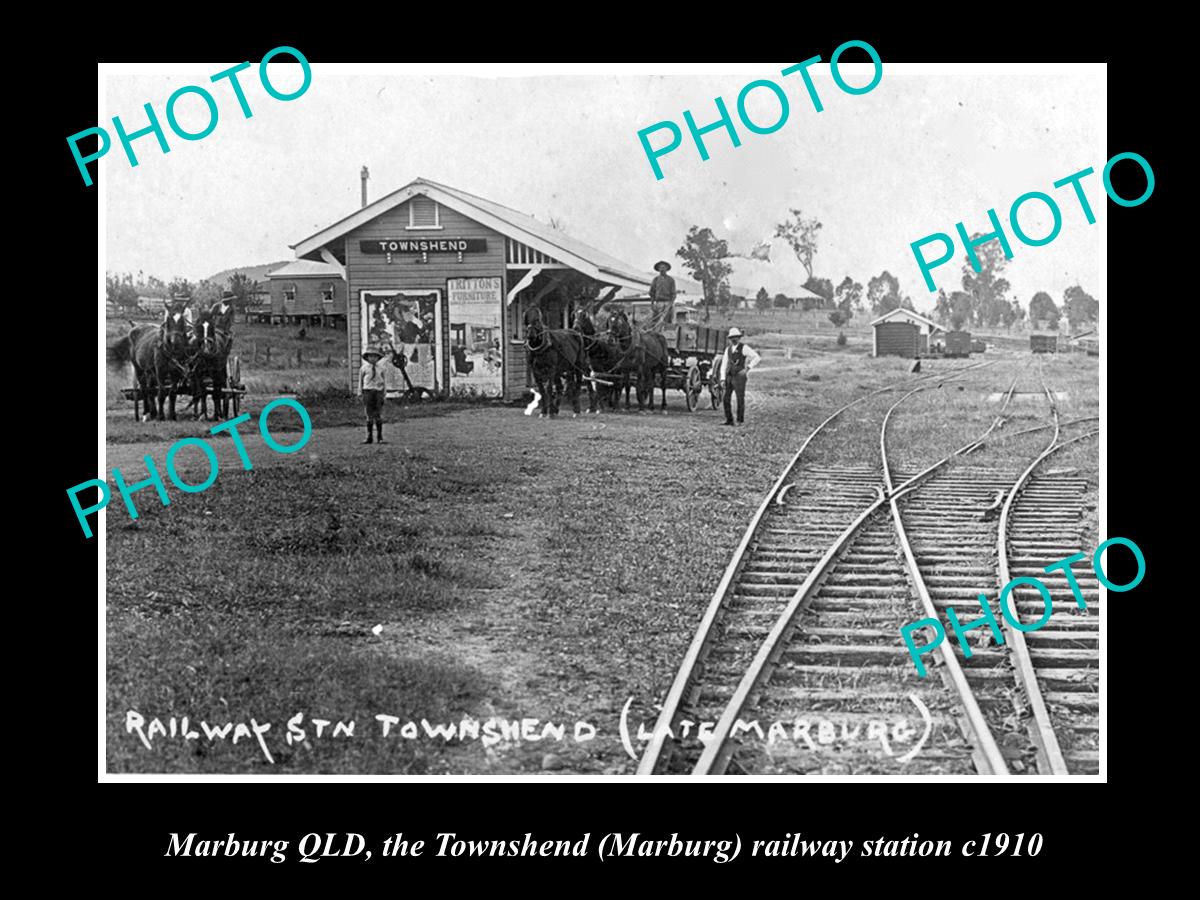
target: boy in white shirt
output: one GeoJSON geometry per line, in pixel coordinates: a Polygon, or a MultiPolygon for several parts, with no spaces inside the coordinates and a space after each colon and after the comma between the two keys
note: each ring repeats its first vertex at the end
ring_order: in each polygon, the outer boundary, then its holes
{"type": "Polygon", "coordinates": [[[386,384],[384,370],[381,363],[384,354],[376,347],[370,347],[361,354],[364,362],[360,370],[360,381],[364,406],[367,418],[367,435],[364,444],[374,443],[372,428],[373,424],[378,434],[378,443],[385,443],[382,432],[382,414],[384,406],[386,384]]]}

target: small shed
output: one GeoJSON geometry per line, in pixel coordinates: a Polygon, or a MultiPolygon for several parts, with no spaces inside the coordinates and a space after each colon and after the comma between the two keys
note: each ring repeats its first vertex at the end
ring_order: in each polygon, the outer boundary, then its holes
{"type": "Polygon", "coordinates": [[[344,323],[346,315],[346,283],[337,269],[325,262],[297,259],[267,274],[270,287],[271,317],[273,321],[288,322],[307,321],[311,324],[336,325],[344,323]]]}
{"type": "Polygon", "coordinates": [[[883,322],[874,327],[874,357],[893,355],[914,359],[919,357],[921,345],[919,330],[916,325],[908,322],[883,322]]]}
{"type": "Polygon", "coordinates": [[[873,356],[898,355],[914,358],[928,353],[930,336],[936,332],[945,332],[944,328],[914,311],[898,307],[871,322],[873,329],[873,356]],[[915,349],[909,351],[910,329],[915,329],[915,349]],[[909,326],[905,328],[894,327],[899,325],[909,326]]]}

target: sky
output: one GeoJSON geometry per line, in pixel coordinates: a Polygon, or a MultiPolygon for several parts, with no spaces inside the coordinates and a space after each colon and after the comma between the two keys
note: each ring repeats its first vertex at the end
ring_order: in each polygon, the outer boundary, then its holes
{"type": "MultiPolygon", "coordinates": [[[[1040,289],[1060,302],[1064,289],[1077,283],[1099,298],[1101,226],[1088,224],[1070,188],[1054,189],[1052,183],[1089,166],[1097,171],[1082,183],[1099,220],[1120,208],[1106,201],[1099,176],[1104,167],[1106,80],[1104,65],[890,65],[885,58],[882,80],[866,95],[851,95],[836,88],[824,63],[809,69],[824,110],[816,113],[798,76],[779,74],[793,62],[686,66],[537,67],[312,64],[312,82],[304,95],[285,103],[267,95],[253,65],[240,76],[253,116],[245,119],[227,85],[212,85],[220,117],[211,135],[190,143],[166,131],[172,152],[163,155],[152,136],[133,142],[141,164],[130,168],[117,141],[101,165],[106,269],[199,279],[225,269],[293,258],[293,243],[359,208],[361,166],[370,167],[369,198],[375,200],[422,175],[547,220],[554,216],[571,235],[650,272],[655,260],[666,259],[687,276],[675,254],[691,225],[709,227],[736,252],[748,252],[796,207],[822,221],[814,274],[837,283],[847,274],[864,284],[886,268],[921,310],[933,306],[909,244],[934,232],[989,231],[986,209],[995,207],[1015,252],[1005,273],[1023,306],[1040,289]],[[1032,190],[1053,195],[1062,210],[1062,232],[1048,245],[1033,248],[1017,241],[1007,220],[1012,200],[1032,190]],[[789,118],[772,134],[753,134],[739,121],[735,106],[741,87],[756,79],[774,80],[789,97],[789,118]],[[636,132],[665,119],[681,125],[681,148],[659,159],[665,178],[656,180],[636,132]],[[711,159],[701,160],[683,121],[688,109],[700,126],[718,118],[715,97],[723,97],[743,143],[735,149],[723,129],[705,135],[711,159]]],[[[129,131],[147,124],[142,104],[152,102],[165,127],[165,101],[178,87],[201,84],[233,63],[104,66],[99,124],[118,114],[129,131]]],[[[786,243],[775,239],[769,269],[736,270],[733,281],[778,279],[771,292],[804,282],[804,271],[786,243]]],[[[779,117],[779,103],[767,88],[758,88],[746,103],[751,118],[766,125],[779,117]]],[[[1034,238],[1050,232],[1050,213],[1033,201],[1021,210],[1021,228],[1034,238]]],[[[207,119],[201,99],[189,94],[176,108],[181,125],[198,131],[207,119]]],[[[959,243],[954,261],[934,271],[938,286],[958,290],[965,251],[959,243]]],[[[272,80],[281,92],[299,86],[299,69],[271,64],[272,80]]],[[[870,64],[841,64],[841,75],[852,86],[870,82],[870,64]]]]}

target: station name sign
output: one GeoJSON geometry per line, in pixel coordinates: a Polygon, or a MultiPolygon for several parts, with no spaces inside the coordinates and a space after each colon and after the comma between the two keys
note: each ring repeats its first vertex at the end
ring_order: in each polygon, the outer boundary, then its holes
{"type": "Polygon", "coordinates": [[[360,241],[361,252],[368,254],[405,253],[441,253],[487,252],[487,238],[468,239],[464,238],[440,238],[432,239],[422,238],[420,239],[397,239],[393,240],[381,239],[360,241]]]}

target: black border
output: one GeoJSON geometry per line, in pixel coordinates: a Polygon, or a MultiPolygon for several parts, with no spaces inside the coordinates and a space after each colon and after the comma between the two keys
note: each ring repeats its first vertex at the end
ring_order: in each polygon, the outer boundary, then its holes
{"type": "MultiPolygon", "coordinates": [[[[1036,878],[1050,861],[1069,868],[1072,887],[1083,888],[1125,857],[1135,863],[1164,837],[1162,819],[1143,816],[1157,785],[1143,778],[1138,799],[1126,794],[1127,766],[1156,750],[1122,724],[1127,652],[1121,633],[1137,621],[1112,614],[1109,629],[1109,777],[1123,796],[1101,803],[1097,787],[1064,788],[984,784],[859,785],[851,792],[844,784],[612,786],[509,784],[297,785],[274,788],[268,798],[258,784],[103,786],[67,814],[58,803],[35,813],[27,826],[45,843],[86,840],[85,860],[147,871],[171,831],[239,832],[254,837],[310,831],[409,832],[445,830],[516,839],[529,829],[548,838],[615,831],[719,837],[736,830],[744,839],[793,831],[836,838],[920,833],[947,837],[977,831],[1042,831],[1047,845],[1041,857],[1001,871],[1036,878]],[[1128,857],[1108,853],[1116,837],[1126,842],[1128,857]]],[[[908,9],[891,26],[863,7],[853,21],[826,24],[791,6],[719,13],[690,8],[580,10],[586,29],[569,8],[510,8],[491,22],[486,15],[447,18],[426,10],[427,58],[451,51],[456,58],[500,61],[549,54],[550,60],[727,56],[745,59],[823,55],[848,38],[870,41],[888,61],[1107,61],[1109,65],[1109,155],[1135,149],[1154,164],[1157,190],[1147,203],[1133,210],[1106,203],[1109,259],[1108,534],[1130,537],[1143,549],[1149,570],[1133,601],[1152,609],[1156,571],[1164,562],[1155,533],[1155,497],[1174,497],[1163,480],[1171,467],[1149,452],[1165,443],[1175,425],[1147,412],[1147,399],[1163,393],[1160,342],[1145,311],[1177,270],[1164,204],[1188,183],[1175,175],[1164,131],[1182,118],[1172,107],[1172,82],[1151,57],[1173,55],[1149,22],[1088,22],[1077,9],[1055,19],[992,6],[930,10],[930,22],[908,9]]],[[[35,508],[53,508],[49,534],[67,560],[53,563],[52,605],[94,608],[97,543],[83,540],[64,489],[93,476],[97,442],[91,341],[97,261],[89,249],[98,193],[83,186],[63,137],[95,124],[96,61],[256,59],[273,46],[299,46],[312,61],[412,60],[422,47],[391,9],[363,9],[336,16],[278,10],[275,23],[226,22],[172,29],[169,41],[148,26],[77,31],[56,43],[53,77],[62,86],[25,133],[34,135],[38,173],[30,209],[42,235],[81,230],[80,249],[35,243],[37,269],[51,274],[49,313],[61,323],[75,321],[85,337],[79,361],[36,352],[26,365],[40,399],[47,383],[67,378],[84,400],[72,411],[47,396],[48,413],[25,427],[34,440],[35,508]]],[[[96,753],[91,717],[96,666],[95,619],[69,615],[67,645],[56,635],[53,666],[33,704],[36,717],[49,719],[65,705],[88,724],[49,728],[35,744],[38,773],[66,786],[95,781],[96,753]]],[[[632,861],[636,870],[588,861],[592,876],[606,870],[628,889],[650,885],[631,876],[652,874],[713,884],[732,871],[743,889],[800,888],[816,863],[791,861],[781,884],[745,882],[751,866],[632,861]]],[[[486,863],[486,869],[523,877],[513,888],[578,889],[579,865],[546,860],[486,863]],[[547,865],[567,877],[561,882],[534,882],[547,865]]],[[[231,861],[162,861],[153,874],[222,874],[231,861]]],[[[898,869],[919,885],[941,869],[895,861],[870,867],[893,884],[898,869]]],[[[332,861],[298,868],[307,880],[323,871],[343,881],[351,863],[332,861]]],[[[459,885],[461,861],[425,870],[459,885]]],[[[1002,872],[976,863],[966,870],[982,881],[1002,872]]],[[[392,869],[387,882],[405,890],[405,869],[392,869]]],[[[822,866],[829,878],[867,870],[822,866]]],[[[1164,759],[1163,775],[1187,762],[1164,759]]],[[[295,866],[257,866],[271,874],[295,866]]]]}

